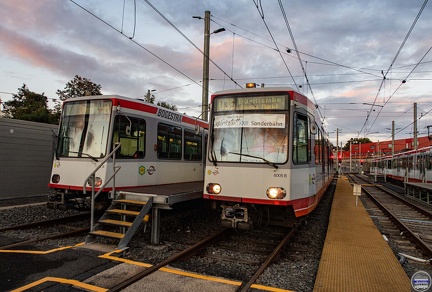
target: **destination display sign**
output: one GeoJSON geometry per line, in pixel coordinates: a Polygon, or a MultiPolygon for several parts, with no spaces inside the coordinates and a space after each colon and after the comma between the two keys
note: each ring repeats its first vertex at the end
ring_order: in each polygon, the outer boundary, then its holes
{"type": "Polygon", "coordinates": [[[288,105],[286,95],[277,95],[273,96],[264,96],[242,97],[216,97],[214,100],[214,107],[215,111],[225,111],[258,110],[286,110],[288,105]]]}
{"type": "Polygon", "coordinates": [[[214,117],[214,128],[237,128],[241,127],[246,128],[285,128],[285,114],[231,114],[229,115],[218,115],[214,117]]]}

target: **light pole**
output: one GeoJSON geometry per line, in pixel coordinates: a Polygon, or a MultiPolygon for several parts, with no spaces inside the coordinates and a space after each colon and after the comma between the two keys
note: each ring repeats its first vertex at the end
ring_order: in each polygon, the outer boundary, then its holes
{"type": "Polygon", "coordinates": [[[203,120],[208,121],[208,97],[209,75],[209,54],[210,32],[210,11],[205,11],[205,16],[204,21],[205,25],[204,32],[204,43],[203,76],[202,99],[202,104],[203,120]]]}
{"type": "Polygon", "coordinates": [[[352,137],[349,141],[349,145],[350,159],[350,163],[349,161],[350,165],[350,174],[352,171],[352,150],[351,148],[353,140],[352,137]]]}
{"type": "MultiPolygon", "coordinates": [[[[218,33],[226,30],[224,28],[220,28],[210,33],[210,15],[211,15],[210,11],[205,11],[204,24],[205,22],[204,29],[204,40],[203,73],[202,96],[202,114],[203,120],[208,121],[208,98],[209,76],[209,55],[210,35],[214,33],[218,33]]],[[[202,17],[198,16],[193,16],[193,18],[202,19],[202,17]]]]}

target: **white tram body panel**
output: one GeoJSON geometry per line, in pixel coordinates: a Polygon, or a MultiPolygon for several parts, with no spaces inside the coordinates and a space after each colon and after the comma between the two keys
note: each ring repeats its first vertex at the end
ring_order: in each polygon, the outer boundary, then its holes
{"type": "Polygon", "coordinates": [[[56,152],[53,164],[51,180],[49,186],[52,190],[48,203],[49,207],[62,209],[77,208],[85,208],[91,186],[87,179],[92,172],[99,168],[95,173],[96,191],[103,187],[100,199],[106,203],[112,198],[111,189],[126,190],[145,186],[202,181],[203,177],[206,139],[208,123],[143,101],[113,95],[71,98],[64,103],[56,152]],[[114,179],[110,180],[116,168],[120,168],[114,179]],[[120,148],[113,154],[113,150],[118,144],[120,148]],[[82,193],[85,184],[87,194],[82,193]]]}
{"type": "Polygon", "coordinates": [[[216,181],[223,187],[223,195],[231,198],[240,197],[249,199],[264,200],[269,199],[264,196],[268,188],[274,186],[282,186],[287,192],[285,198],[281,199],[282,202],[289,202],[295,200],[299,200],[311,197],[315,195],[317,191],[317,187],[320,188],[313,180],[315,176],[315,170],[310,168],[300,169],[282,169],[276,171],[268,167],[262,168],[246,167],[248,168],[230,167],[219,168],[212,166],[206,166],[206,172],[205,181],[209,183],[216,181]]]}
{"type": "Polygon", "coordinates": [[[290,88],[260,88],[222,91],[212,95],[211,119],[210,123],[206,169],[204,177],[204,198],[213,201],[214,207],[222,207],[222,226],[250,229],[254,221],[261,221],[264,216],[269,220],[274,217],[289,219],[306,215],[316,207],[332,178],[331,146],[327,140],[314,104],[303,95],[290,88]]]}
{"type": "MultiPolygon", "coordinates": [[[[126,162],[119,161],[115,163],[122,168],[116,176],[115,187],[123,189],[152,185],[156,185],[176,183],[198,181],[203,180],[203,163],[185,163],[180,168],[173,166],[173,162],[134,162],[136,161],[126,162]]],[[[97,162],[85,162],[73,160],[66,161],[62,159],[54,162],[53,167],[52,174],[57,174],[61,176],[61,184],[70,189],[83,189],[83,185],[89,174],[93,172],[98,165],[97,162]]],[[[113,170],[112,162],[110,160],[96,172],[95,176],[101,178],[104,183],[112,174],[113,170]]],[[[113,186],[112,181],[105,187],[111,189],[113,186]]]]}

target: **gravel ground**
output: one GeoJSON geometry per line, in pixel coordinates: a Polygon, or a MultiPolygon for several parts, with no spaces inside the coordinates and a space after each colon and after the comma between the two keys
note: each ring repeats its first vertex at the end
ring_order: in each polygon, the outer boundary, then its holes
{"type": "MultiPolygon", "coordinates": [[[[325,195],[320,204],[307,219],[307,224],[301,227],[293,242],[286,249],[277,262],[273,263],[267,271],[258,279],[258,283],[284,289],[290,289],[298,291],[312,291],[326,234],[331,204],[333,196],[334,186],[331,186],[332,191],[325,195]]],[[[192,205],[185,204],[186,209],[181,212],[181,207],[176,211],[169,211],[162,215],[161,234],[161,241],[166,244],[166,249],[159,251],[147,248],[142,244],[150,241],[149,234],[135,236],[130,245],[129,253],[125,256],[133,260],[152,263],[157,263],[216,231],[219,227],[219,212],[212,210],[207,206],[208,202],[197,199],[192,205]]],[[[255,270],[248,265],[244,265],[228,262],[224,265],[217,260],[205,257],[194,257],[193,260],[177,263],[173,266],[191,271],[230,278],[235,280],[242,279],[253,274],[255,270]]]]}
{"type": "MultiPolygon", "coordinates": [[[[220,212],[210,208],[209,201],[199,199],[188,202],[175,204],[173,210],[162,210],[160,235],[161,247],[149,247],[151,232],[149,225],[144,232],[144,227],[134,236],[124,257],[141,262],[156,264],[193,244],[218,230],[220,226],[220,212]]],[[[335,184],[331,184],[330,191],[323,198],[319,206],[306,219],[307,224],[301,226],[300,230],[293,240],[285,249],[280,258],[267,269],[259,278],[257,282],[264,285],[298,291],[312,291],[317,273],[321,254],[325,239],[335,184]]],[[[202,256],[196,256],[189,260],[177,263],[174,266],[182,269],[230,278],[236,280],[249,276],[253,273],[255,268],[249,266],[227,262],[222,266],[218,260],[202,256]]],[[[47,209],[45,205],[29,207],[23,207],[0,211],[0,228],[11,225],[67,216],[79,213],[75,211],[62,211],[47,209]]],[[[73,245],[83,241],[85,236],[54,240],[42,243],[41,246],[47,244],[54,247],[73,245]]],[[[418,270],[431,271],[430,265],[419,264],[411,261],[406,261],[402,264],[409,278],[418,270]]],[[[7,233],[8,236],[23,237],[27,236],[25,231],[7,233]]],[[[390,239],[389,244],[397,255],[397,247],[390,239]]],[[[84,227],[88,222],[76,223],[84,227]]],[[[52,234],[55,230],[46,229],[52,234]]],[[[213,246],[211,250],[215,250],[218,248],[213,246]]],[[[364,207],[368,208],[366,202],[364,207]]],[[[107,239],[105,242],[110,243],[107,239]]]]}
{"type": "MultiPolygon", "coordinates": [[[[150,226],[144,231],[144,227],[136,234],[130,243],[125,257],[133,260],[155,264],[182,250],[220,229],[220,212],[210,208],[209,201],[199,199],[193,201],[176,204],[173,210],[162,210],[161,219],[161,248],[149,248],[150,236],[150,226]]],[[[301,227],[293,242],[286,249],[281,256],[258,280],[260,284],[299,291],[312,291],[327,228],[328,217],[332,199],[332,193],[328,193],[323,199],[321,203],[307,219],[307,224],[301,227]]],[[[235,269],[233,269],[233,263],[228,262],[220,266],[220,260],[199,256],[187,261],[178,263],[176,267],[188,270],[221,276],[233,279],[242,279],[253,274],[256,267],[234,263],[235,269]],[[212,266],[216,268],[208,270],[212,266]]],[[[68,216],[79,213],[75,211],[62,211],[49,209],[44,205],[36,205],[9,209],[0,211],[0,228],[20,224],[68,216]]],[[[42,230],[9,231],[1,235],[19,238],[34,238],[54,233],[59,231],[49,228],[44,228],[42,230]]],[[[45,241],[39,246],[49,245],[50,247],[69,246],[84,241],[85,236],[45,241]]],[[[87,221],[75,224],[79,227],[89,226],[87,221]]],[[[18,204],[27,204],[31,201],[23,201],[18,204]]],[[[107,243],[114,243],[109,240],[103,240],[107,243]]],[[[0,206],[8,205],[3,200],[4,204],[0,206]]]]}
{"type": "MultiPolygon", "coordinates": [[[[188,247],[218,230],[220,216],[219,212],[210,208],[208,201],[199,199],[193,201],[176,204],[172,210],[162,210],[160,236],[161,244],[160,248],[149,247],[151,232],[149,225],[145,230],[144,227],[134,236],[124,257],[138,261],[155,264],[188,247]]],[[[286,248],[280,258],[268,268],[258,280],[259,284],[298,291],[312,291],[318,269],[321,254],[326,234],[330,210],[335,186],[331,185],[329,192],[324,196],[320,204],[306,220],[307,224],[301,226],[300,231],[286,248]]],[[[43,220],[69,216],[80,213],[72,210],[66,211],[48,209],[45,205],[37,205],[0,210],[0,228],[43,220]]],[[[201,256],[197,256],[192,260],[176,263],[175,267],[229,278],[237,280],[250,275],[255,271],[248,265],[236,265],[233,273],[233,264],[227,262],[225,267],[215,263],[221,261],[201,256]]],[[[44,228],[40,229],[3,232],[0,236],[8,236],[16,238],[34,238],[59,232],[58,228],[44,228]]],[[[85,236],[46,241],[38,245],[42,248],[73,245],[84,241],[85,236]]],[[[412,261],[406,261],[402,264],[409,278],[417,271],[422,270],[430,271],[430,265],[419,264],[412,261]]],[[[0,200],[0,207],[16,204],[27,204],[33,202],[44,202],[46,196],[19,200],[0,200]]],[[[390,239],[389,244],[396,255],[398,251],[397,246],[390,239]]],[[[76,223],[77,227],[87,227],[90,220],[76,223]]],[[[380,229],[379,221],[373,219],[380,229]]],[[[105,240],[106,243],[114,243],[109,240],[105,240]]],[[[431,211],[431,206],[424,206],[431,211]]],[[[363,202],[367,208],[367,203],[363,202]]]]}

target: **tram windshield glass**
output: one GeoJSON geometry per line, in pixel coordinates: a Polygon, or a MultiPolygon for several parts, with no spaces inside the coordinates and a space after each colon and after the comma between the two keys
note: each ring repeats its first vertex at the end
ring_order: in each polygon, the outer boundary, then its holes
{"type": "Polygon", "coordinates": [[[58,143],[56,153],[57,157],[81,157],[94,159],[104,157],[106,154],[112,104],[111,100],[87,100],[83,101],[68,102],[63,106],[62,119],[58,137],[58,143]]]}
{"type": "Polygon", "coordinates": [[[242,162],[265,163],[283,163],[287,161],[288,157],[288,95],[274,95],[237,96],[218,96],[213,99],[213,116],[211,138],[211,147],[209,155],[210,160],[214,162],[242,162]]]}

